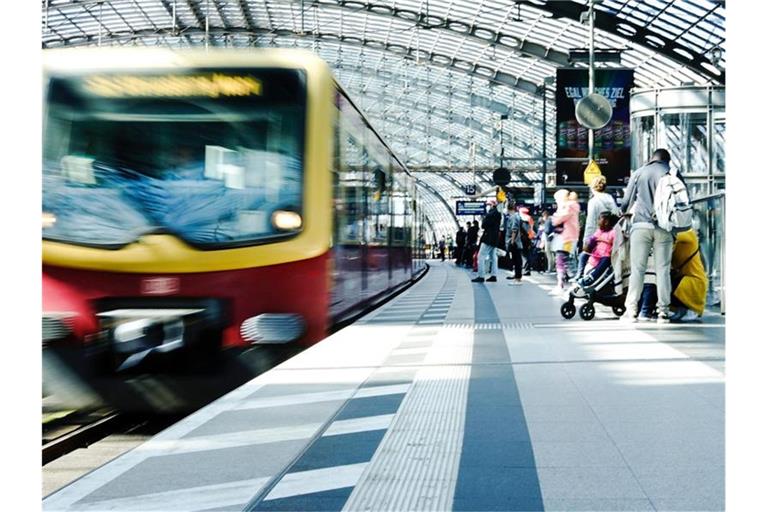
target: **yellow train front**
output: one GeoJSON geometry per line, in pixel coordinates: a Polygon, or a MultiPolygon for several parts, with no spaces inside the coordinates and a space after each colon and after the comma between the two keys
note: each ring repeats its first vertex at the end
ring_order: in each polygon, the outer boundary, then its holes
{"type": "Polygon", "coordinates": [[[81,372],[170,374],[206,368],[224,352],[243,352],[262,344],[309,345],[327,335],[329,328],[413,279],[425,266],[414,250],[421,234],[413,179],[333,78],[326,64],[310,53],[291,50],[232,50],[179,52],[162,49],[45,51],[44,64],[46,89],[43,164],[43,343],[48,348],[75,355],[81,372]]]}

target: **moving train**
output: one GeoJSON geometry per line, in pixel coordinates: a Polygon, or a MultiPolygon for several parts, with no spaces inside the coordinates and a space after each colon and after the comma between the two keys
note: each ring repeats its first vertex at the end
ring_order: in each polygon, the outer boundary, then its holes
{"type": "Polygon", "coordinates": [[[185,51],[111,48],[44,51],[45,94],[42,185],[43,341],[45,348],[67,354],[68,361],[77,361],[78,371],[99,375],[184,373],[207,367],[224,352],[241,354],[263,344],[311,345],[326,336],[330,329],[411,282],[425,271],[423,225],[414,179],[337,82],[326,63],[309,51],[280,49],[185,51]]]}

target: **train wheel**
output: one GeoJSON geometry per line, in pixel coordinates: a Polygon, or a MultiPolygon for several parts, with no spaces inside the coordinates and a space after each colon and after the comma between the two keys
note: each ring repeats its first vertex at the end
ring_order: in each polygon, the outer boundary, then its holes
{"type": "Polygon", "coordinates": [[[588,302],[584,304],[579,308],[579,314],[582,319],[587,321],[593,319],[595,315],[595,307],[590,303],[588,302]]]}
{"type": "Polygon", "coordinates": [[[571,302],[567,302],[561,305],[560,312],[564,319],[570,319],[574,317],[576,310],[575,305],[571,302]]]}

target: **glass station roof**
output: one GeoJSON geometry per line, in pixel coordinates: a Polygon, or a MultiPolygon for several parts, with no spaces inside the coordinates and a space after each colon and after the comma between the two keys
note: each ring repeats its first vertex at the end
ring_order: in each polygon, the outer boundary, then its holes
{"type": "MultiPolygon", "coordinates": [[[[549,157],[555,153],[554,88],[545,84],[559,66],[582,65],[571,62],[569,51],[589,47],[589,27],[586,17],[589,1],[423,0],[42,0],[42,47],[49,48],[72,46],[259,47],[298,47],[313,50],[330,64],[342,85],[401,159],[405,161],[421,186],[427,212],[438,237],[456,232],[457,222],[451,207],[464,184],[477,183],[481,190],[491,189],[490,174],[499,165],[501,153],[513,159],[513,186],[528,187],[541,180],[541,160],[544,144],[549,157]]],[[[620,62],[601,63],[601,67],[634,67],[636,85],[641,88],[725,83],[725,1],[702,0],[595,0],[595,48],[620,52],[620,62]]]]}

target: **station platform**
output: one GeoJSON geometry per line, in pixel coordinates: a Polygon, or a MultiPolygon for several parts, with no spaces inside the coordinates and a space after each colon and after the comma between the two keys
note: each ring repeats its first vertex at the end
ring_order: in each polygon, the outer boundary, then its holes
{"type": "Polygon", "coordinates": [[[438,261],[421,281],[381,308],[179,422],[138,447],[44,499],[43,510],[101,511],[358,510],[385,511],[442,510],[724,510],[724,317],[712,312],[695,324],[624,324],[609,309],[598,306],[595,320],[563,319],[558,312],[562,300],[548,295],[555,278],[535,274],[519,286],[508,286],[503,273],[496,283],[471,284],[472,273],[438,261]]]}

